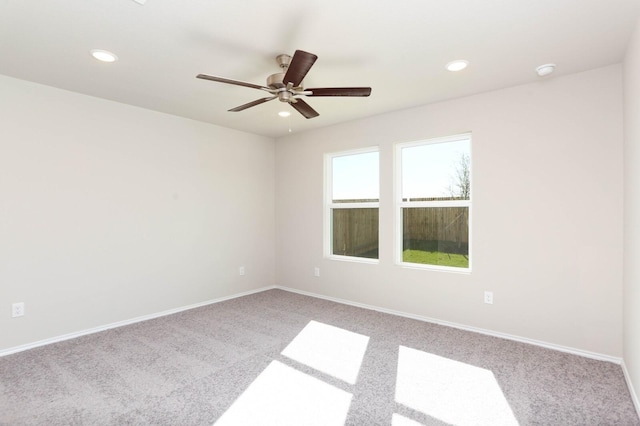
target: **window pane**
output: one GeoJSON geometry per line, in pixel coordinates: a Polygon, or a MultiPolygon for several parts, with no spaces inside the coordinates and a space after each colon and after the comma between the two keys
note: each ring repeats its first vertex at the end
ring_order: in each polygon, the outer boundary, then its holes
{"type": "Polygon", "coordinates": [[[332,209],[332,254],[337,255],[378,259],[378,208],[351,208],[347,209],[332,209]]]}
{"type": "Polygon", "coordinates": [[[465,199],[470,199],[470,139],[440,143],[426,144],[402,148],[402,197],[404,201],[419,201],[465,199]]]}
{"type": "Polygon", "coordinates": [[[469,207],[431,207],[429,208],[402,208],[403,224],[403,252],[402,256],[403,262],[465,268],[469,268],[469,238],[468,225],[469,207]]]}
{"type": "Polygon", "coordinates": [[[333,157],[332,162],[332,202],[367,202],[378,201],[379,197],[379,156],[378,152],[363,153],[333,157]]]}

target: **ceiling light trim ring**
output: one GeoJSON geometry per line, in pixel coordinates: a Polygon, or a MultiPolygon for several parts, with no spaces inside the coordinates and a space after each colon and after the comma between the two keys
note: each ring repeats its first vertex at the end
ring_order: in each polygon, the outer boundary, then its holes
{"type": "Polygon", "coordinates": [[[115,54],[109,51],[101,49],[92,49],[91,51],[90,49],[90,54],[97,60],[104,62],[110,63],[115,62],[118,60],[118,56],[115,54]]]}
{"type": "Polygon", "coordinates": [[[449,62],[446,66],[446,69],[452,72],[455,72],[460,71],[464,69],[469,65],[469,61],[461,59],[460,59],[449,62]]]}

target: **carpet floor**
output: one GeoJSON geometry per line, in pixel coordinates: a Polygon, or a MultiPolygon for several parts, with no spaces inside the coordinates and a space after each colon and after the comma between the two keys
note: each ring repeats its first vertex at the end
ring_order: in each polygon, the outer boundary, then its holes
{"type": "Polygon", "coordinates": [[[19,425],[383,425],[404,426],[427,425],[640,425],[620,366],[544,348],[373,311],[275,289],[22,352],[0,358],[0,425],[19,425]]]}

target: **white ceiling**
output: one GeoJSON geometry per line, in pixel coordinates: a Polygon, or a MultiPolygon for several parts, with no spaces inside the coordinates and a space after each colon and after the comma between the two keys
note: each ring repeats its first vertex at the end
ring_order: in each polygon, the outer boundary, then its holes
{"type": "Polygon", "coordinates": [[[298,132],[386,112],[535,81],[535,66],[554,61],[558,68],[551,78],[621,62],[632,31],[640,15],[640,0],[401,0],[397,1],[347,0],[268,1],[252,0],[147,0],[145,6],[130,0],[0,0],[0,74],[272,137],[298,132]],[[305,87],[371,86],[370,98],[305,98],[321,116],[308,120],[277,100],[240,112],[226,112],[231,108],[265,96],[263,91],[196,79],[195,74],[204,73],[264,85],[267,75],[280,71],[274,57],[282,53],[292,54],[297,48],[315,53],[319,58],[304,81],[305,87]],[[99,63],[89,55],[90,49],[109,49],[121,58],[114,64],[99,63]],[[471,66],[457,74],[446,71],[444,67],[450,60],[467,59],[471,66]],[[293,112],[290,118],[278,118],[277,112],[286,108],[293,112]]]}

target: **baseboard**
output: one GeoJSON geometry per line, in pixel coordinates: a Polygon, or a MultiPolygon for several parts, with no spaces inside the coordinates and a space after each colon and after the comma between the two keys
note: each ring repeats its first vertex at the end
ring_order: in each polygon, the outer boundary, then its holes
{"type": "Polygon", "coordinates": [[[282,290],[353,306],[399,316],[436,324],[496,337],[529,344],[589,358],[618,364],[622,364],[622,358],[582,350],[528,338],[460,324],[422,316],[380,307],[322,295],[287,287],[279,286],[274,287],[282,290]]]}
{"type": "Polygon", "coordinates": [[[639,417],[640,417],[640,400],[635,390],[628,371],[625,364],[623,360],[621,365],[628,388],[634,405],[639,417]]]}
{"type": "MultiPolygon", "coordinates": [[[[253,294],[276,288],[295,293],[380,312],[450,327],[534,345],[589,358],[622,365],[622,359],[606,355],[522,337],[469,326],[394,310],[327,296],[282,286],[268,286],[194,304],[134,318],[105,325],[79,331],[42,340],[27,344],[6,349],[0,351],[0,357],[46,345],[83,336],[164,316],[253,294]]],[[[638,399],[634,392],[636,408],[638,407],[638,399]]],[[[625,369],[625,376],[630,384],[627,374],[625,369]]]]}
{"type": "Polygon", "coordinates": [[[124,326],[173,314],[188,310],[197,308],[257,293],[276,288],[275,286],[269,286],[231,295],[194,304],[134,318],[96,327],[54,337],[6,349],[0,351],[0,357],[42,346],[68,340],[86,335],[124,326]]]}

